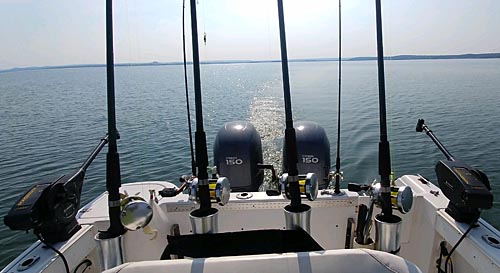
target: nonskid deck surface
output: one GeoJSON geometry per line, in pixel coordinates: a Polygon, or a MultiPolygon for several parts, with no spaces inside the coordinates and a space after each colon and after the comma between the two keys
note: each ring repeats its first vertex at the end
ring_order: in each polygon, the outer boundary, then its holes
{"type": "MultiPolygon", "coordinates": [[[[397,180],[397,184],[406,184],[414,190],[414,207],[410,213],[403,215],[398,214],[403,220],[401,236],[401,249],[400,256],[415,264],[424,272],[436,272],[435,262],[439,255],[439,244],[443,241],[447,241],[450,250],[469,226],[456,222],[444,212],[448,201],[433,184],[423,183],[415,176],[405,176],[397,180]]],[[[133,195],[137,194],[150,201],[154,214],[150,226],[154,232],[145,233],[141,230],[127,233],[123,236],[123,244],[125,252],[124,262],[154,261],[159,259],[167,243],[167,236],[176,233],[183,235],[193,234],[188,213],[198,207],[184,193],[172,198],[159,198],[158,204],[150,200],[150,190],[158,191],[166,187],[174,187],[171,183],[159,181],[146,182],[124,184],[120,191],[133,195]]],[[[229,203],[224,206],[214,205],[219,211],[219,232],[231,232],[268,229],[285,229],[283,208],[290,202],[281,196],[267,196],[265,192],[252,192],[245,195],[238,193],[232,193],[229,203]]],[[[312,208],[311,221],[311,237],[326,250],[345,249],[349,219],[355,222],[358,204],[368,204],[370,197],[343,190],[346,194],[339,196],[328,194],[318,194],[318,199],[312,202],[306,201],[312,208]]],[[[92,259],[94,266],[85,272],[100,272],[99,258],[94,237],[98,230],[104,230],[108,227],[107,204],[107,193],[104,193],[82,208],[78,216],[82,228],[71,240],[54,245],[66,255],[71,268],[75,268],[84,259],[92,259]]],[[[500,240],[500,233],[481,219],[478,227],[473,229],[457,249],[453,257],[456,272],[500,272],[500,250],[491,243],[500,240]]],[[[62,261],[49,249],[43,248],[39,242],[33,245],[2,271],[10,273],[25,272],[64,272],[62,261]],[[18,266],[31,257],[40,257],[39,262],[25,271],[18,271],[18,266]]],[[[375,237],[373,229],[370,236],[375,237]]]]}

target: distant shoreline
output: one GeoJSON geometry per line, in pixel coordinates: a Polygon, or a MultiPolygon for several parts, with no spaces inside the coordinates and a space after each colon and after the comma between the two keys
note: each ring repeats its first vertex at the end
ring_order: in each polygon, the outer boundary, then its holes
{"type": "MultiPolygon", "coordinates": [[[[448,55],[404,55],[388,56],[383,59],[387,60],[440,60],[463,59],[485,59],[500,58],[500,53],[482,53],[478,54],[470,54],[448,55]]],[[[23,71],[55,69],[77,68],[100,67],[105,67],[105,64],[78,64],[76,65],[41,66],[15,68],[0,70],[0,73],[23,71]]],[[[220,61],[205,61],[200,64],[232,64],[255,63],[269,63],[280,62],[280,60],[222,60],[220,61]]],[[[153,66],[176,65],[182,65],[184,62],[149,62],[147,63],[121,63],[115,64],[116,67],[127,66],[153,66]]],[[[338,61],[338,58],[311,58],[309,59],[294,59],[288,61],[290,62],[315,62],[338,61]]],[[[354,57],[350,58],[342,58],[342,61],[372,61],[377,60],[377,57],[354,57]]],[[[188,62],[188,64],[192,64],[192,62],[188,62]]]]}

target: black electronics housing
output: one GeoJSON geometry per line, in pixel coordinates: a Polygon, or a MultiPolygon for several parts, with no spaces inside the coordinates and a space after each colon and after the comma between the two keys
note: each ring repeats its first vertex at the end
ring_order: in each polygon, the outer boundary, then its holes
{"type": "Polygon", "coordinates": [[[35,234],[40,234],[45,241],[49,243],[53,243],[67,240],[81,228],[75,218],[80,206],[81,189],[83,184],[84,176],[84,172],[76,172],[70,174],[46,180],[34,186],[16,202],[4,219],[5,224],[12,230],[28,230],[33,229],[35,234]]]}
{"type": "Polygon", "coordinates": [[[437,163],[435,169],[439,185],[444,194],[449,200],[449,204],[445,211],[453,218],[457,221],[462,222],[471,223],[477,220],[480,216],[480,209],[490,209],[493,205],[493,197],[489,180],[487,176],[481,171],[455,159],[451,154],[424,123],[424,119],[419,119],[416,128],[416,132],[425,132],[433,141],[447,158],[447,160],[442,160],[437,163]]]}
{"type": "Polygon", "coordinates": [[[481,171],[473,168],[457,160],[452,161],[446,160],[442,160],[437,163],[435,169],[439,185],[446,197],[450,200],[446,212],[453,217],[457,221],[469,223],[479,218],[480,214],[480,209],[490,209],[493,205],[493,197],[489,181],[486,175],[481,171]]]}
{"type": "Polygon", "coordinates": [[[43,180],[39,183],[33,186],[24,194],[19,199],[4,218],[4,222],[10,229],[27,231],[33,229],[35,234],[40,236],[46,243],[54,243],[68,240],[81,228],[76,219],[76,216],[80,207],[81,192],[85,176],[85,171],[108,141],[108,137],[106,135],[80,168],[76,171],[71,173],[43,180]]]}

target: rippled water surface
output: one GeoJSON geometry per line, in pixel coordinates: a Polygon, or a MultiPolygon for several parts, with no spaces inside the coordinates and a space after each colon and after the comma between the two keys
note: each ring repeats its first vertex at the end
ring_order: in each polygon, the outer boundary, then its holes
{"type": "MultiPolygon", "coordinates": [[[[483,217],[500,229],[500,141],[500,60],[426,60],[422,61],[391,61],[386,63],[386,74],[389,134],[393,167],[397,176],[419,173],[435,181],[434,164],[443,157],[427,136],[414,132],[417,118],[425,118],[426,122],[454,155],[471,165],[483,169],[489,176],[496,199],[494,208],[483,213],[483,217]]],[[[107,130],[105,68],[78,68],[0,73],[0,209],[0,216],[4,216],[16,200],[31,185],[48,176],[62,174],[77,169],[107,130]]],[[[174,180],[190,171],[189,143],[185,108],[182,66],[152,66],[148,67],[117,67],[116,74],[117,125],[121,135],[119,146],[123,182],[150,180],[174,180]]],[[[280,166],[284,118],[280,63],[256,64],[202,65],[203,108],[210,156],[212,144],[218,129],[226,122],[234,120],[249,120],[255,125],[262,138],[265,161],[280,166]]],[[[366,183],[377,177],[378,121],[378,98],[376,62],[345,62],[344,69],[342,106],[341,149],[342,168],[346,181],[366,183]]],[[[310,63],[290,63],[290,72],[293,108],[295,120],[313,120],[324,127],[330,139],[333,159],[336,145],[337,62],[314,62],[310,63]]],[[[0,227],[0,269],[34,241],[34,235],[11,231],[2,223],[0,227]]],[[[88,169],[83,198],[84,204],[105,190],[104,151],[88,169]]]]}

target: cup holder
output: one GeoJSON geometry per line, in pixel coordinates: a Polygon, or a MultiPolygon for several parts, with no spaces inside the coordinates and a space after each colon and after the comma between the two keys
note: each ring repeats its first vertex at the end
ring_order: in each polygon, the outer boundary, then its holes
{"type": "Polygon", "coordinates": [[[40,257],[38,256],[33,256],[27,258],[20,263],[17,268],[17,271],[24,271],[28,269],[39,261],[40,257]]]}
{"type": "Polygon", "coordinates": [[[482,238],[487,244],[498,249],[500,249],[500,240],[497,238],[487,235],[483,235],[482,238]]]}

